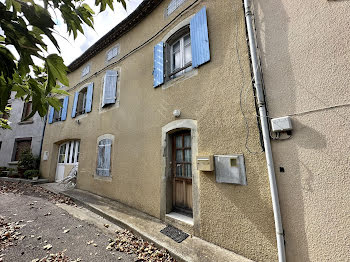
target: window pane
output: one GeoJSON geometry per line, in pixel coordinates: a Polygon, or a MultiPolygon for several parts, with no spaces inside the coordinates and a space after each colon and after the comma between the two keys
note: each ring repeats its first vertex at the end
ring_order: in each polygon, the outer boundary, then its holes
{"type": "Polygon", "coordinates": [[[185,143],[185,147],[191,147],[191,136],[190,135],[186,135],[184,138],[185,143]]]}
{"type": "Polygon", "coordinates": [[[183,153],[182,152],[184,151],[180,150],[177,150],[176,153],[176,162],[182,162],[183,160],[183,153]]]}
{"type": "Polygon", "coordinates": [[[182,148],[183,147],[182,144],[182,136],[177,136],[176,139],[176,148],[182,148]]]}
{"type": "Polygon", "coordinates": [[[67,163],[70,163],[70,158],[71,148],[71,144],[69,141],[67,144],[68,148],[68,152],[67,163]]]}
{"type": "Polygon", "coordinates": [[[192,168],[191,164],[185,164],[185,177],[191,178],[192,176],[192,169],[190,168],[192,168]]]}
{"type": "Polygon", "coordinates": [[[181,57],[180,52],[177,52],[173,54],[173,70],[177,69],[181,67],[181,57]]]}
{"type": "Polygon", "coordinates": [[[77,157],[76,162],[79,162],[80,146],[80,141],[77,141],[78,145],[77,152],[77,157]]]}
{"type": "Polygon", "coordinates": [[[176,167],[176,176],[179,177],[183,176],[182,169],[182,164],[177,164],[176,167]]]}
{"type": "Polygon", "coordinates": [[[174,44],[173,45],[173,53],[179,52],[180,50],[180,41],[178,41],[174,44]]]}
{"type": "Polygon", "coordinates": [[[185,162],[191,162],[191,149],[186,149],[185,152],[185,162]]]}
{"type": "Polygon", "coordinates": [[[186,35],[184,38],[184,44],[185,46],[190,45],[191,42],[190,35],[186,35]]]}
{"type": "Polygon", "coordinates": [[[184,50],[184,56],[185,64],[186,64],[192,61],[192,58],[191,45],[187,46],[186,46],[184,50]]]}

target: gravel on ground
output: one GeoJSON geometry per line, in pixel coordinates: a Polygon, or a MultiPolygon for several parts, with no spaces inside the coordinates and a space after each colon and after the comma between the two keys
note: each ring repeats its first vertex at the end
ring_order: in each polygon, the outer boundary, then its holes
{"type": "Polygon", "coordinates": [[[53,193],[41,187],[28,184],[0,181],[0,261],[27,261],[31,262],[62,261],[76,262],[81,261],[153,261],[157,262],[166,261],[173,262],[175,261],[166,250],[159,249],[152,244],[113,224],[92,212],[75,204],[69,197],[53,193]]]}

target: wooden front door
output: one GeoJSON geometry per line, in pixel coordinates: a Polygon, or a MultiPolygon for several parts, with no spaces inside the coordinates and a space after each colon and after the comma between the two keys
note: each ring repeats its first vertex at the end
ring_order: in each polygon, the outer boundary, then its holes
{"type": "Polygon", "coordinates": [[[174,134],[173,139],[172,165],[173,183],[173,207],[174,211],[180,212],[188,215],[192,215],[192,209],[193,205],[192,200],[192,164],[191,139],[191,135],[190,131],[183,131],[178,133],[174,134]]]}

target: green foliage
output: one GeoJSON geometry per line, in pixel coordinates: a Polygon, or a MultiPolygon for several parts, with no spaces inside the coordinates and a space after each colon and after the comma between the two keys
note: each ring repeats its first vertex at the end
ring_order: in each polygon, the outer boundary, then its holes
{"type": "MultiPolygon", "coordinates": [[[[93,28],[93,17],[94,13],[90,6],[85,3],[85,0],[43,0],[39,1],[27,0],[6,0],[0,2],[0,28],[2,29],[0,33],[0,112],[4,112],[12,90],[16,92],[16,98],[20,98],[27,102],[32,97],[32,113],[27,117],[32,117],[37,111],[43,118],[47,113],[49,104],[58,111],[62,106],[58,99],[52,95],[59,94],[67,94],[56,84],[58,80],[64,85],[68,86],[67,69],[60,54],[47,54],[47,45],[43,40],[46,36],[52,44],[56,47],[58,52],[60,52],[60,48],[54,35],[55,29],[54,30],[55,23],[47,9],[51,9],[60,13],[67,27],[68,34],[73,34],[75,40],[79,32],[84,35],[83,24],[93,28]],[[45,66],[41,67],[35,64],[33,58],[38,59],[45,66]],[[20,57],[18,58],[12,53],[10,47],[14,48],[20,57]]],[[[100,11],[104,11],[107,5],[113,9],[113,0],[95,0],[95,5],[100,7],[100,11]]],[[[0,118],[1,128],[6,128],[7,125],[0,118]]],[[[114,0],[123,4],[125,9],[126,6],[125,0],[114,0]]]]}
{"type": "Polygon", "coordinates": [[[11,127],[10,127],[8,119],[10,115],[10,111],[13,109],[10,107],[6,106],[4,112],[1,112],[0,110],[0,128],[3,129],[11,129],[11,127]],[[4,116],[6,113],[7,117],[5,118],[4,116]]]}
{"type": "Polygon", "coordinates": [[[40,161],[38,157],[34,157],[30,150],[26,150],[19,156],[18,165],[18,169],[22,169],[29,170],[38,169],[39,167],[39,161],[40,161]]]}
{"type": "Polygon", "coordinates": [[[39,177],[39,170],[35,169],[31,170],[26,170],[24,173],[24,178],[28,179],[32,179],[34,177],[39,177]]]}

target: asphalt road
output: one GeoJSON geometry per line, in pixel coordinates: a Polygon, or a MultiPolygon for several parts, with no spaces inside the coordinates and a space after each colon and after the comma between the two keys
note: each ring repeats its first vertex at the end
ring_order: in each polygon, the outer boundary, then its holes
{"type": "MultiPolygon", "coordinates": [[[[0,215],[6,223],[12,223],[7,227],[0,227],[0,233],[2,233],[2,243],[8,240],[3,236],[9,228],[16,229],[11,235],[18,239],[12,239],[13,246],[7,246],[1,251],[2,246],[0,246],[0,261],[32,261],[38,259],[37,261],[49,255],[64,251],[64,255],[65,259],[57,259],[51,261],[136,261],[136,255],[119,252],[115,250],[107,250],[106,248],[110,242],[115,236],[114,230],[123,230],[113,225],[109,225],[107,221],[93,213],[83,208],[76,207],[65,204],[55,204],[44,198],[20,194],[8,193],[2,193],[0,196],[0,215]],[[45,245],[50,250],[44,250],[45,245]]],[[[56,256],[52,255],[52,259],[56,256]]]]}

